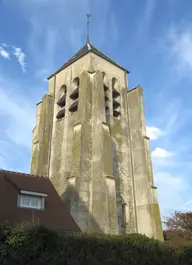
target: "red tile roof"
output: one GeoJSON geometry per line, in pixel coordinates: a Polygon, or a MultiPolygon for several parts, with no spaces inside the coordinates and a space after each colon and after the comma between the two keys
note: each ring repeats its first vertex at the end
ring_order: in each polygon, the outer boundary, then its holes
{"type": "Polygon", "coordinates": [[[52,184],[49,178],[43,177],[22,173],[3,170],[0,170],[0,223],[7,221],[11,224],[24,221],[29,220],[33,217],[39,220],[39,224],[51,229],[55,229],[68,231],[73,232],[80,232],[79,228],[70,214],[67,210],[65,204],[59,196],[52,184]],[[47,194],[47,197],[45,199],[45,210],[37,210],[25,208],[19,208],[17,205],[18,192],[22,190],[47,194]]]}

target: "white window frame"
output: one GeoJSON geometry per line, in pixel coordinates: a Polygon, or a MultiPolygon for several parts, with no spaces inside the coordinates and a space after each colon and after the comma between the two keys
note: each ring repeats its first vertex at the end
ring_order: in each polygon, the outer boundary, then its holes
{"type": "Polygon", "coordinates": [[[47,194],[42,193],[34,192],[29,191],[21,190],[18,197],[18,206],[21,208],[27,208],[39,210],[44,210],[45,202],[45,197],[47,197],[47,194]],[[33,204],[27,204],[23,203],[23,202],[22,198],[24,197],[40,199],[40,205],[41,205],[40,207],[32,205],[33,204]]]}

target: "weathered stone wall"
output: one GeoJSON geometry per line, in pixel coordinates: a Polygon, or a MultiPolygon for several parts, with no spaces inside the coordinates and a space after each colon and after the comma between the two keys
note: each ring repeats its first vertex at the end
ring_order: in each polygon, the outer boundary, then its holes
{"type": "Polygon", "coordinates": [[[128,124],[126,106],[127,103],[126,98],[126,88],[118,88],[120,95],[120,110],[121,114],[120,119],[112,117],[111,124],[111,134],[113,145],[113,168],[114,174],[116,181],[116,185],[117,203],[118,213],[119,233],[131,233],[136,232],[135,220],[134,205],[133,193],[132,182],[132,176],[130,158],[130,144],[128,132],[128,124]],[[123,205],[126,205],[127,212],[125,213],[123,210],[123,205]],[[125,219],[129,221],[125,223],[125,219]]]}
{"type": "Polygon", "coordinates": [[[33,174],[37,174],[38,169],[38,165],[39,147],[39,130],[40,126],[39,125],[41,113],[42,101],[37,104],[36,117],[36,125],[33,130],[32,135],[32,149],[31,166],[30,173],[33,174]]]}
{"type": "MultiPolygon", "coordinates": [[[[101,73],[95,73],[95,76],[100,75],[100,84],[97,78],[93,77],[95,70],[95,62],[92,55],[88,54],[56,75],[55,89],[54,93],[54,82],[52,77],[49,81],[49,93],[55,95],[52,138],[50,169],[49,177],[59,193],[71,208],[71,213],[76,216],[76,220],[82,220],[77,222],[82,223],[81,227],[90,231],[111,232],[117,234],[115,222],[118,220],[109,216],[116,214],[116,206],[112,200],[112,193],[108,191],[108,195],[106,194],[107,188],[114,186],[114,191],[115,197],[115,182],[112,178],[112,167],[109,173],[110,164],[104,163],[104,158],[100,159],[96,158],[100,153],[104,154],[99,150],[103,144],[110,148],[110,140],[110,130],[106,123],[104,104],[103,77],[101,73]],[[85,205],[83,201],[84,209],[84,214],[76,209],[77,205],[74,200],[69,197],[77,192],[76,197],[80,197],[79,202],[82,198],[78,183],[80,176],[86,177],[86,174],[88,179],[86,183],[83,179],[84,185],[90,186],[93,180],[98,182],[101,177],[104,182],[99,188],[100,200],[106,203],[105,210],[101,209],[99,203],[96,203],[96,198],[94,195],[94,189],[89,190],[89,196],[84,194],[85,205]],[[80,90],[78,107],[78,111],[72,114],[68,111],[71,101],[69,96],[74,89],[73,82],[75,77],[80,77],[80,90]],[[65,84],[67,88],[66,109],[65,117],[59,121],[55,118],[59,108],[56,103],[61,96],[60,89],[65,84]],[[83,89],[81,74],[84,69],[90,73],[88,78],[91,78],[90,85],[88,90],[83,89]],[[96,121],[100,109],[103,115],[100,115],[100,126],[96,121]],[[84,150],[88,141],[90,139],[88,148],[94,148],[86,152],[84,150]],[[99,134],[100,136],[100,145],[95,144],[95,150],[94,145],[97,137],[99,144],[99,134]],[[105,199],[102,200],[101,189],[105,192],[105,199]],[[89,172],[94,166],[92,165],[97,165],[93,172],[89,172]],[[90,97],[88,93],[92,88],[93,93],[90,97]],[[85,107],[88,102],[91,112],[85,107]],[[89,220],[87,228],[84,220],[89,220]],[[94,178],[94,174],[100,175],[100,177],[94,178]],[[96,135],[92,136],[95,127],[96,135]],[[82,125],[82,119],[87,121],[82,125]],[[93,162],[89,163],[89,157],[93,162]],[[89,211],[89,219],[86,218],[89,211]],[[102,160],[105,165],[101,166],[102,160]],[[96,115],[94,119],[91,114],[96,115]],[[91,96],[91,103],[88,101],[91,96]],[[105,220],[102,225],[102,219],[105,220]],[[98,219],[99,225],[96,224],[98,219]],[[99,103],[102,107],[98,107],[99,103]],[[108,222],[112,223],[109,226],[108,222]],[[95,103],[93,105],[92,99],[95,103]],[[105,179],[107,175],[108,180],[105,179]],[[113,227],[111,231],[110,226],[113,227]],[[86,166],[83,166],[85,162],[86,166]]],[[[108,151],[105,148],[105,159],[110,160],[109,152],[107,157],[106,155],[108,151]]],[[[83,209],[83,206],[77,206],[83,209]]],[[[96,189],[97,185],[93,185],[96,189]]]]}
{"type": "Polygon", "coordinates": [[[107,61],[97,55],[93,53],[89,53],[89,57],[90,55],[92,58],[95,69],[100,71],[106,74],[107,78],[110,84],[112,82],[112,78],[116,78],[118,81],[120,90],[121,88],[126,88],[125,79],[125,72],[121,69],[107,61]]]}
{"type": "Polygon", "coordinates": [[[112,162],[112,143],[110,135],[110,129],[108,124],[106,123],[105,110],[104,92],[103,77],[100,71],[96,71],[92,78],[92,137],[93,155],[92,168],[93,172],[92,195],[92,199],[97,198],[95,202],[92,202],[93,208],[92,207],[93,216],[101,226],[102,230],[106,233],[117,234],[118,232],[117,228],[118,224],[117,221],[116,200],[115,179],[113,175],[112,162]]]}
{"type": "Polygon", "coordinates": [[[141,110],[142,104],[142,93],[140,88],[127,92],[127,82],[124,71],[96,55],[90,52],[72,64],[49,79],[48,95],[44,96],[43,101],[38,105],[36,126],[33,132],[33,143],[31,173],[49,176],[56,189],[68,206],[68,208],[81,229],[86,232],[109,233],[113,234],[138,232],[161,239],[162,231],[158,202],[155,196],[155,192],[150,155],[149,141],[146,137],[144,114],[141,110]],[[78,109],[74,114],[68,110],[72,102],[70,95],[77,85],[74,80],[80,77],[78,109]],[[119,108],[121,115],[117,118],[113,117],[113,95],[114,79],[115,81],[115,89],[119,91],[120,95],[118,99],[120,104],[119,108]],[[55,117],[61,108],[57,103],[62,94],[65,86],[66,92],[65,117],[59,120],[55,117]],[[108,113],[106,116],[104,96],[104,83],[108,88],[108,113]]]}
{"type": "Polygon", "coordinates": [[[89,75],[85,70],[80,76],[80,88],[79,103],[79,107],[77,115],[78,119],[78,123],[74,125],[72,149],[73,162],[71,176],[75,178],[74,188],[77,193],[77,197],[74,193],[72,198],[68,198],[72,200],[72,206],[71,213],[77,223],[83,232],[88,232],[92,225],[89,218],[90,214],[91,192],[92,172],[91,163],[92,155],[91,132],[91,117],[92,99],[92,95],[91,84],[89,75]]]}
{"type": "Polygon", "coordinates": [[[74,124],[78,123],[77,112],[72,113],[68,110],[72,101],[70,98],[70,95],[75,88],[73,82],[76,77],[80,77],[83,70],[87,68],[88,55],[84,56],[65,69],[60,72],[56,74],[54,83],[54,75],[49,81],[49,94],[54,94],[55,101],[54,104],[53,127],[52,136],[51,154],[49,176],[57,191],[62,196],[66,189],[67,182],[67,178],[71,176],[71,170],[73,162],[72,151],[72,145],[74,129],[74,124]],[[63,91],[61,87],[65,84],[67,91],[66,96],[65,117],[60,120],[57,119],[56,116],[60,108],[57,104],[57,102],[61,96],[63,91]]]}
{"type": "Polygon", "coordinates": [[[53,104],[53,100],[52,96],[48,95],[44,95],[42,102],[37,106],[37,117],[36,119],[37,123],[33,133],[32,153],[31,170],[31,174],[36,174],[46,176],[48,176],[49,153],[50,147],[51,136],[52,124],[52,117],[53,113],[52,110],[53,104]]]}
{"type": "Polygon", "coordinates": [[[87,232],[108,233],[117,234],[117,222],[116,203],[115,180],[112,174],[112,156],[110,151],[111,149],[111,142],[109,128],[105,121],[104,95],[103,82],[103,75],[99,72],[93,73],[91,74],[85,71],[84,71],[80,77],[80,91],[79,100],[78,123],[74,125],[74,128],[72,154],[73,158],[72,173],[69,179],[70,190],[74,184],[74,190],[78,193],[72,192],[68,193],[71,198],[71,213],[78,224],[83,231],[87,232]],[[74,179],[73,184],[71,184],[71,179],[74,179]]]}
{"type": "Polygon", "coordinates": [[[105,85],[109,88],[108,93],[109,98],[108,107],[109,105],[108,118],[107,123],[108,123],[111,135],[112,146],[113,162],[113,176],[115,177],[116,183],[115,182],[116,190],[117,208],[118,216],[118,233],[125,233],[136,232],[135,227],[134,204],[133,198],[132,179],[131,174],[130,153],[128,133],[127,124],[128,124],[126,106],[127,102],[126,97],[126,93],[127,81],[125,77],[125,72],[121,69],[115,66],[107,61],[92,53],[90,53],[95,68],[101,71],[105,75],[104,80],[105,85]],[[120,118],[113,118],[113,102],[112,91],[113,87],[112,82],[113,78],[117,80],[116,88],[120,93],[120,108],[121,114],[120,118]],[[123,204],[126,204],[128,210],[127,217],[129,221],[126,225],[124,219],[123,208],[123,204]]]}
{"type": "Polygon", "coordinates": [[[160,226],[161,220],[157,201],[155,202],[152,196],[153,184],[153,179],[150,156],[150,150],[146,133],[145,118],[144,114],[142,90],[140,87],[135,88],[135,89],[128,91],[127,95],[128,107],[128,114],[130,122],[131,141],[132,161],[133,171],[134,185],[136,201],[138,230],[139,233],[146,234],[147,236],[156,238],[162,240],[163,238],[162,228],[160,226]]]}

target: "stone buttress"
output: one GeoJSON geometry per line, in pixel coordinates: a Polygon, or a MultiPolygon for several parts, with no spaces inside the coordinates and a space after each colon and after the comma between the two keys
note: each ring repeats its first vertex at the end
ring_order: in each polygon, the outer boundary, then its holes
{"type": "Polygon", "coordinates": [[[98,71],[91,73],[84,71],[80,77],[80,88],[78,109],[78,123],[73,126],[74,127],[72,151],[73,162],[71,174],[68,178],[69,183],[73,186],[70,193],[71,205],[70,209],[73,216],[77,223],[81,228],[85,232],[109,233],[118,234],[117,225],[115,181],[112,169],[112,147],[109,127],[106,122],[105,113],[103,79],[102,73],[98,71]]]}
{"type": "Polygon", "coordinates": [[[146,128],[144,111],[142,90],[140,86],[127,92],[127,97],[128,113],[130,130],[131,144],[131,153],[132,167],[134,183],[134,191],[136,203],[136,215],[138,228],[138,232],[157,239],[163,240],[162,226],[158,202],[157,197],[157,189],[154,185],[151,158],[150,152],[149,139],[146,135],[146,128]]]}

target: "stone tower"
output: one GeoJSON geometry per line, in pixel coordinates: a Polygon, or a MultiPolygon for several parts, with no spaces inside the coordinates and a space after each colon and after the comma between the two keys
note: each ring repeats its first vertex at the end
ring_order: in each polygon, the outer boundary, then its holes
{"type": "Polygon", "coordinates": [[[31,173],[48,176],[58,192],[68,206],[71,213],[82,231],[86,232],[107,233],[112,234],[141,233],[157,239],[163,240],[162,227],[158,202],[156,194],[157,189],[154,185],[150,152],[149,139],[146,135],[145,117],[143,110],[143,101],[142,90],[140,86],[128,91],[128,71],[113,61],[88,42],[83,47],[57,71],[49,77],[49,87],[48,92],[37,106],[36,126],[33,131],[31,173]]]}

